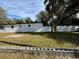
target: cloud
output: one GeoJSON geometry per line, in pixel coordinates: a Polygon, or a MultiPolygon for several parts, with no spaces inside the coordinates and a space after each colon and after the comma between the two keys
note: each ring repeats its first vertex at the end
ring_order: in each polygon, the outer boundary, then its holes
{"type": "Polygon", "coordinates": [[[37,13],[38,14],[40,11],[44,10],[44,6],[43,1],[45,0],[0,0],[0,6],[1,6],[5,9],[6,9],[7,14],[5,15],[10,16],[11,14],[11,18],[13,14],[13,18],[15,14],[15,18],[17,16],[22,18],[27,17],[31,17],[33,19],[37,18],[35,17],[37,13]]]}

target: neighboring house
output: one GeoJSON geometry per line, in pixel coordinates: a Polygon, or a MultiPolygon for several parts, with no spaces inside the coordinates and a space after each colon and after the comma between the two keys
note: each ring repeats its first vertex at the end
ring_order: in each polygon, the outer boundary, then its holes
{"type": "Polygon", "coordinates": [[[41,23],[32,23],[28,24],[21,24],[9,25],[0,25],[0,32],[4,33],[9,32],[50,32],[51,31],[51,27],[49,26],[43,26],[43,24],[41,23]]]}
{"type": "MultiPolygon", "coordinates": [[[[11,32],[9,33],[18,32],[51,32],[51,26],[43,26],[43,24],[41,23],[31,23],[27,24],[22,24],[8,25],[0,25],[0,33],[8,33],[11,32]]],[[[57,31],[60,32],[68,32],[79,31],[79,26],[57,26],[57,31]]]]}

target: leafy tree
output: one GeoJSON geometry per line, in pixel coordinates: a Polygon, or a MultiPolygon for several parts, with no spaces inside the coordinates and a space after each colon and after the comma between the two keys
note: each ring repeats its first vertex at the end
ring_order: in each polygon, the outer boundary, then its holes
{"type": "Polygon", "coordinates": [[[49,18],[53,20],[51,21],[52,25],[52,29],[55,31],[56,31],[56,27],[57,23],[68,19],[71,20],[74,16],[79,10],[79,0],[45,0],[44,2],[46,5],[46,12],[47,10],[49,14],[49,18]]]}
{"type": "Polygon", "coordinates": [[[33,22],[35,23],[40,23],[40,21],[38,19],[33,22]]]}
{"type": "Polygon", "coordinates": [[[0,8],[0,18],[6,17],[5,16],[5,11],[1,6],[0,8]]]}
{"type": "Polygon", "coordinates": [[[0,18],[0,24],[8,24],[8,19],[6,18],[0,18]]]}
{"type": "Polygon", "coordinates": [[[36,16],[38,21],[42,22],[44,26],[48,25],[48,12],[44,11],[42,11],[37,15],[36,16]]]}
{"type": "Polygon", "coordinates": [[[8,24],[8,19],[5,15],[5,11],[1,6],[0,9],[0,24],[8,24]]]}
{"type": "Polygon", "coordinates": [[[14,18],[14,20],[12,22],[15,24],[24,24],[24,20],[22,19],[18,19],[14,18]]]}
{"type": "Polygon", "coordinates": [[[25,20],[26,23],[33,23],[32,19],[30,17],[26,17],[25,20]]]}

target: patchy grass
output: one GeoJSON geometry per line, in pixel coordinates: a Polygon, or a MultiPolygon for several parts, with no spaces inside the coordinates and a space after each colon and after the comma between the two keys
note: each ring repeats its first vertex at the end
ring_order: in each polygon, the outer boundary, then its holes
{"type": "Polygon", "coordinates": [[[79,47],[79,33],[63,33],[58,32],[54,33],[12,33],[14,34],[8,33],[3,34],[5,33],[2,34],[1,32],[0,37],[0,45],[13,45],[26,46],[32,46],[45,47],[59,48],[75,48],[79,47]],[[14,36],[19,35],[23,35],[20,37],[12,37],[6,38],[6,36],[11,36],[12,35],[16,35],[14,36]]]}
{"type": "Polygon", "coordinates": [[[0,57],[0,59],[79,59],[79,54],[73,53],[69,53],[55,52],[49,52],[41,51],[42,52],[35,51],[37,52],[31,51],[30,53],[28,52],[24,53],[24,51],[17,51],[17,49],[15,53],[13,50],[0,50],[0,57]],[[3,52],[1,52],[1,51],[5,51],[3,52]],[[7,51],[8,51],[8,52],[7,53],[7,51]]]}
{"type": "Polygon", "coordinates": [[[72,56],[66,55],[64,56],[60,54],[61,55],[55,55],[49,54],[51,55],[41,54],[40,55],[34,54],[29,54],[17,53],[0,53],[0,59],[79,59],[77,58],[72,56]]]}

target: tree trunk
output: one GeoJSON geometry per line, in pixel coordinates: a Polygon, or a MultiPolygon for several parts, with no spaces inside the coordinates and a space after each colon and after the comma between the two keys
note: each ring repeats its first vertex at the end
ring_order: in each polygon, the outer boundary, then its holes
{"type": "Polygon", "coordinates": [[[51,32],[57,32],[57,22],[56,21],[52,19],[52,21],[51,32]]]}
{"type": "Polygon", "coordinates": [[[54,22],[52,17],[51,28],[51,32],[54,32],[54,22]]]}
{"type": "Polygon", "coordinates": [[[51,26],[51,32],[57,32],[57,27],[58,26],[55,25],[51,26]]]}
{"type": "Polygon", "coordinates": [[[51,32],[53,32],[53,26],[51,26],[51,32]]]}
{"type": "Polygon", "coordinates": [[[55,23],[53,31],[56,32],[57,32],[57,25],[55,23]]]}

